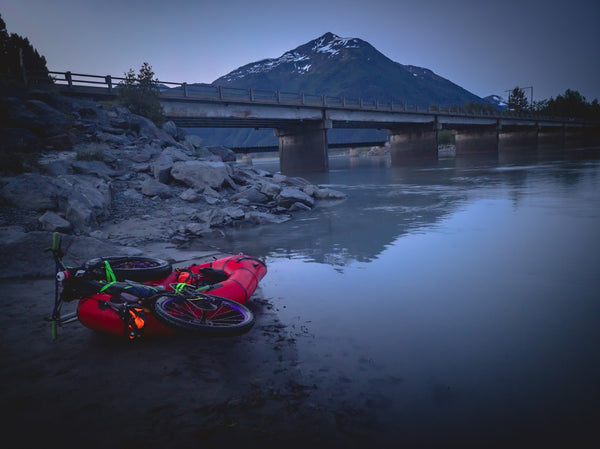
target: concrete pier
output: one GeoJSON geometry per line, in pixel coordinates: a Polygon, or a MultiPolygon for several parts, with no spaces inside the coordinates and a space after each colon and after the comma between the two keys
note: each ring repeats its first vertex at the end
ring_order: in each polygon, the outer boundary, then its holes
{"type": "Polygon", "coordinates": [[[498,136],[497,125],[491,126],[480,126],[465,128],[460,128],[455,131],[455,139],[456,155],[496,154],[498,151],[498,136]]]}
{"type": "Polygon", "coordinates": [[[559,126],[547,127],[541,126],[538,128],[537,143],[537,150],[550,150],[561,149],[565,147],[565,141],[564,126],[559,126]]]}
{"type": "Polygon", "coordinates": [[[279,128],[275,130],[275,134],[279,139],[279,147],[280,167],[281,173],[288,174],[307,172],[324,172],[328,171],[328,149],[327,130],[332,127],[331,120],[319,120],[315,121],[306,121],[296,126],[285,128],[279,128]]]}
{"type": "Polygon", "coordinates": [[[537,150],[538,134],[537,126],[504,126],[500,128],[498,139],[498,152],[519,151],[533,151],[537,150]]]}
{"type": "Polygon", "coordinates": [[[438,156],[438,131],[436,123],[425,123],[423,124],[409,124],[389,130],[390,140],[391,159],[392,165],[401,165],[405,162],[424,160],[437,160],[438,156]]]}

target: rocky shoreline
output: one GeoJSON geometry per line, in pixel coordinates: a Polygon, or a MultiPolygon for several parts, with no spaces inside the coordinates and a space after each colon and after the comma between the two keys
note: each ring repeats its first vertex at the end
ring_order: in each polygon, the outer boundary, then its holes
{"type": "Polygon", "coordinates": [[[155,242],[183,245],[190,240],[222,236],[224,228],[231,226],[250,226],[288,221],[296,214],[312,209],[317,201],[344,199],[343,193],[313,185],[304,179],[271,173],[237,161],[235,154],[226,147],[203,147],[200,139],[168,121],[161,127],[117,104],[70,98],[41,90],[25,92],[3,92],[0,109],[3,160],[28,154],[26,173],[9,173],[0,179],[0,265],[2,277],[50,275],[52,271],[51,263],[32,264],[50,241],[49,235],[56,231],[66,234],[74,252],[82,258],[108,252],[115,254],[135,254],[141,246],[155,242]]]}

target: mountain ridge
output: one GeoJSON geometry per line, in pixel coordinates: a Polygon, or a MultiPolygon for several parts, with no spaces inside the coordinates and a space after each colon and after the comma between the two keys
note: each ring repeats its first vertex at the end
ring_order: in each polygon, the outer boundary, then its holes
{"type": "Polygon", "coordinates": [[[400,103],[404,102],[426,106],[432,104],[449,105],[475,102],[486,104],[485,100],[426,68],[410,65],[406,65],[393,61],[367,42],[358,38],[343,38],[328,32],[321,36],[284,53],[279,58],[269,58],[246,64],[218,78],[210,84],[228,87],[249,88],[341,96],[400,103]]]}
{"type": "MultiPolygon", "coordinates": [[[[487,105],[491,103],[425,68],[412,65],[404,65],[390,59],[369,43],[359,38],[344,38],[328,31],[321,36],[285,52],[277,58],[267,58],[246,64],[216,79],[209,85],[244,89],[248,88],[331,96],[352,99],[376,100],[380,102],[426,106],[437,104],[444,106],[461,105],[471,102],[487,105]]],[[[271,130],[227,129],[204,129],[190,131],[201,136],[207,145],[245,146],[277,145],[277,139],[271,130]]],[[[328,132],[329,142],[368,141],[385,140],[387,132],[374,130],[345,130],[333,129],[328,132]]],[[[204,82],[195,86],[207,86],[204,82]]]]}

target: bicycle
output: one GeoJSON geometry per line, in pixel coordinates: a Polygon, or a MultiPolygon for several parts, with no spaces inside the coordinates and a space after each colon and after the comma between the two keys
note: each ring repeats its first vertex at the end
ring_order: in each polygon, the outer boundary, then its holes
{"type": "Polygon", "coordinates": [[[190,277],[187,282],[169,282],[174,274],[189,271],[185,269],[173,270],[171,264],[161,259],[138,256],[109,257],[92,259],[80,267],[67,267],[63,261],[60,234],[55,233],[53,237],[52,252],[56,266],[54,307],[51,316],[46,319],[52,323],[52,339],[57,340],[58,327],[78,320],[88,327],[117,335],[124,335],[130,339],[135,339],[145,335],[167,335],[182,331],[194,332],[204,335],[226,336],[242,334],[250,330],[254,323],[254,314],[241,303],[228,298],[205,293],[219,283],[209,281],[204,285],[192,285],[190,277]],[[76,312],[61,316],[63,303],[79,300],[76,312]]]}

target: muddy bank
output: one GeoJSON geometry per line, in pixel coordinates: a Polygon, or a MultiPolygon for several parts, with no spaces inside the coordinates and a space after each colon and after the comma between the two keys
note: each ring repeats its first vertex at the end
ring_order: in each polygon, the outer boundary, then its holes
{"type": "MultiPolygon", "coordinates": [[[[50,324],[43,319],[51,314],[54,295],[54,282],[50,279],[1,280],[0,325],[3,331],[0,377],[4,415],[2,431],[8,441],[19,442],[18,447],[38,447],[40,436],[64,447],[139,447],[154,448],[221,447],[232,444],[242,444],[246,447],[304,447],[308,444],[323,446],[363,447],[376,430],[369,418],[369,410],[352,405],[343,392],[350,380],[323,381],[322,374],[304,372],[296,350],[297,338],[313,338],[300,326],[279,321],[277,305],[262,297],[260,288],[247,304],[257,318],[254,326],[246,335],[223,338],[210,338],[183,334],[168,338],[142,339],[132,342],[103,335],[87,329],[77,322],[60,327],[58,341],[50,340],[50,324]]],[[[74,310],[75,304],[66,304],[64,313],[74,310]]]]}

